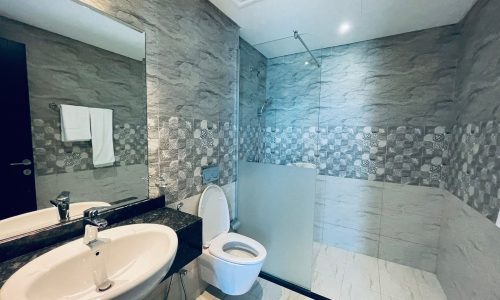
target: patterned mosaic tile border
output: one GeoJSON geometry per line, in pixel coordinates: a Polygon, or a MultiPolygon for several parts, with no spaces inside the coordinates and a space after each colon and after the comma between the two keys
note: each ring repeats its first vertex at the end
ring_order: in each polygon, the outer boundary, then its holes
{"type": "Polygon", "coordinates": [[[500,209],[500,121],[485,122],[456,125],[451,129],[443,126],[421,127],[398,126],[385,128],[345,126],[322,128],[311,127],[305,128],[275,128],[269,127],[263,128],[260,134],[256,128],[249,126],[240,128],[240,149],[239,158],[252,161],[259,157],[263,163],[286,164],[298,162],[308,162],[316,164],[320,174],[324,175],[416,185],[446,188],[495,223],[500,209]],[[262,146],[254,145],[262,141],[262,146]]]}
{"type": "MultiPolygon", "coordinates": [[[[74,172],[92,169],[94,169],[92,161],[92,149],[91,142],[61,142],[60,121],[46,121],[39,119],[34,119],[32,129],[35,166],[37,176],[41,176],[53,174],[74,172]]],[[[125,124],[114,124],[114,148],[116,161],[115,166],[131,165],[136,164],[147,164],[147,126],[140,124],[125,124]]]]}
{"type": "Polygon", "coordinates": [[[160,173],[158,185],[162,193],[166,195],[170,203],[179,200],[201,193],[206,186],[202,184],[201,171],[202,167],[210,165],[220,165],[220,178],[216,184],[223,185],[236,181],[236,149],[235,136],[236,128],[234,124],[228,121],[214,122],[206,120],[194,120],[177,117],[160,118],[159,140],[160,162],[160,173]]]}
{"type": "Polygon", "coordinates": [[[308,162],[316,164],[321,175],[326,175],[416,185],[446,187],[449,159],[449,151],[448,147],[451,136],[445,127],[413,127],[405,126],[384,128],[378,127],[342,126],[323,128],[312,127],[302,128],[291,127],[281,128],[265,127],[262,131],[263,146],[259,147],[254,144],[259,142],[259,131],[254,127],[247,126],[240,129],[240,159],[254,161],[254,157],[262,157],[262,162],[282,165],[299,162],[308,162]]]}
{"type": "Polygon", "coordinates": [[[474,123],[455,125],[452,130],[453,136],[450,146],[450,151],[452,154],[450,166],[450,174],[448,182],[448,190],[463,200],[490,220],[495,223],[500,207],[500,121],[488,121],[486,122],[474,123]]]}

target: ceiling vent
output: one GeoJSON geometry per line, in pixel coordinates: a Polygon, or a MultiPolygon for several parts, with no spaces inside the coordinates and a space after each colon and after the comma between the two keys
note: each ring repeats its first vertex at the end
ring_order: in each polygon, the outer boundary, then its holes
{"type": "Polygon", "coordinates": [[[233,0],[233,1],[238,7],[242,8],[248,6],[257,2],[261,1],[263,0],[233,0]]]}

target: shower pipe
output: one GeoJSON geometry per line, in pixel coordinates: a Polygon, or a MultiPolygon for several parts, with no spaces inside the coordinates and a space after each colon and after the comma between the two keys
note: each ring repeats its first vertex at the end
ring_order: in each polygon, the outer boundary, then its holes
{"type": "Polygon", "coordinates": [[[301,37],[297,30],[295,30],[293,31],[294,35],[294,38],[299,40],[304,47],[313,59],[317,66],[320,68],[321,66],[317,59],[316,58],[310,50],[304,41],[301,37]]]}

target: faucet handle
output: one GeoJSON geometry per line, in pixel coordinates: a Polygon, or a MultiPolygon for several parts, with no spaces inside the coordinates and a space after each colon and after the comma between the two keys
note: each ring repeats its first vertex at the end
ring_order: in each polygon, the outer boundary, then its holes
{"type": "Polygon", "coordinates": [[[98,217],[99,213],[98,209],[89,209],[84,211],[84,224],[87,225],[91,225],[96,227],[100,229],[105,228],[108,224],[107,220],[98,217]]]}
{"type": "Polygon", "coordinates": [[[84,213],[84,218],[88,218],[92,219],[97,217],[99,213],[98,211],[99,210],[94,208],[90,208],[86,210],[84,210],[83,215],[84,213]]]}
{"type": "Polygon", "coordinates": [[[85,219],[84,222],[85,225],[89,225],[99,228],[97,229],[102,229],[106,227],[108,224],[107,220],[106,220],[102,218],[91,218],[89,219],[85,219]]]}
{"type": "Polygon", "coordinates": [[[69,203],[70,199],[70,192],[68,191],[63,191],[57,196],[56,200],[59,201],[67,203],[69,203]]]}

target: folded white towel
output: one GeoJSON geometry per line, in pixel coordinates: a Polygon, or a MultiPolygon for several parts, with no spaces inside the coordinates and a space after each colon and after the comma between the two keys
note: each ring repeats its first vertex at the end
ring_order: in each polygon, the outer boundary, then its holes
{"type": "Polygon", "coordinates": [[[94,167],[101,167],[112,166],[115,161],[113,141],[113,111],[109,109],[90,108],[90,113],[92,137],[93,161],[94,167]]]}
{"type": "Polygon", "coordinates": [[[64,142],[83,141],[87,141],[91,139],[90,122],[89,109],[88,107],[68,105],[60,105],[61,127],[61,140],[64,142]]]}

